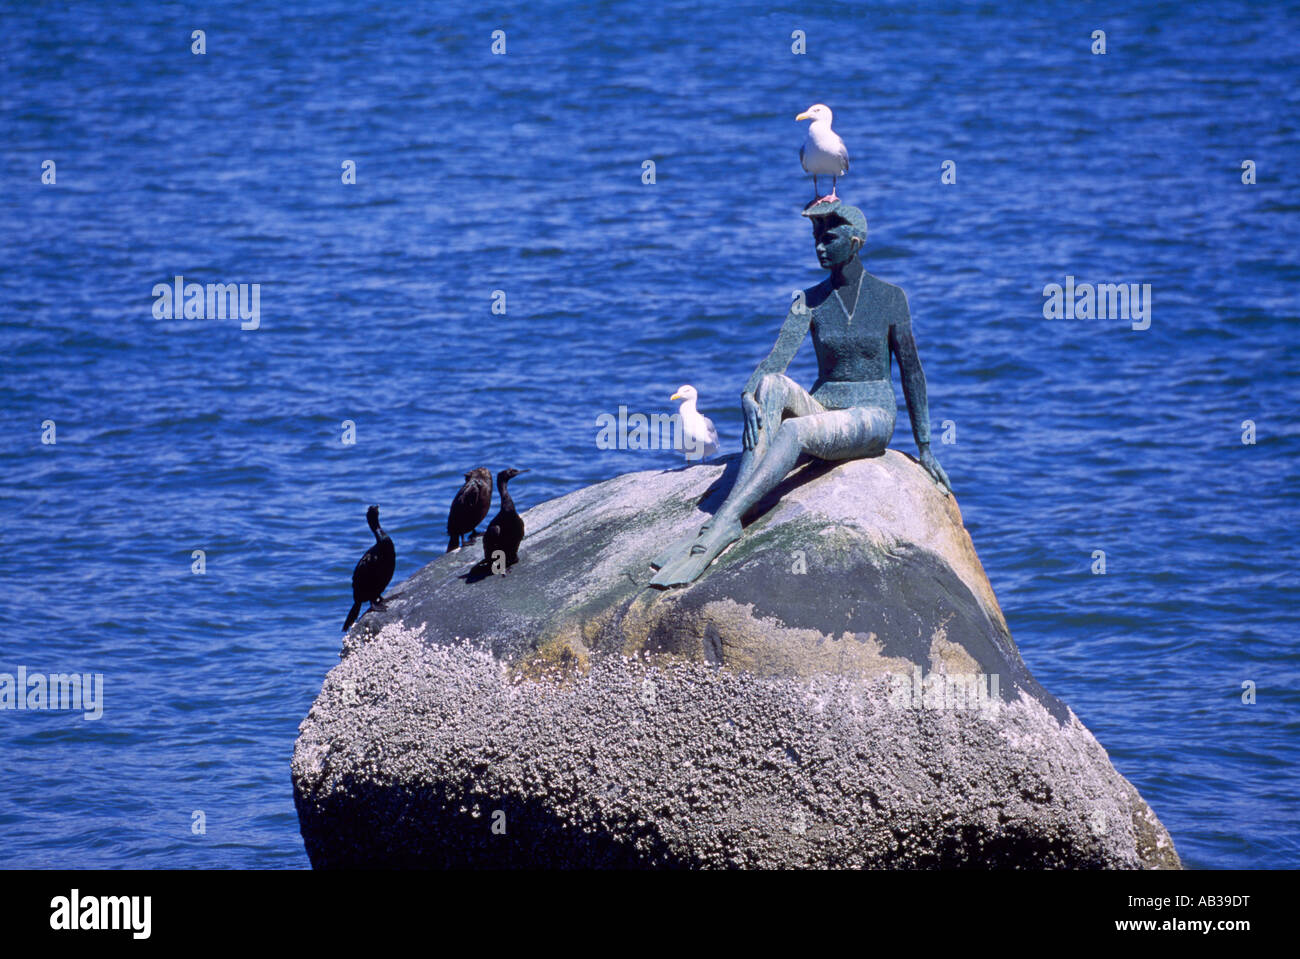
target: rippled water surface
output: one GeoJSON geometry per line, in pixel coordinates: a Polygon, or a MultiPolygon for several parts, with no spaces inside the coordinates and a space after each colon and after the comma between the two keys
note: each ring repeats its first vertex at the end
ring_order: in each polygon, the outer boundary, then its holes
{"type": "MultiPolygon", "coordinates": [[[[1300,656],[1297,652],[1297,327],[1299,15],[1265,3],[1078,11],[1074,4],[870,9],[867,5],[528,4],[506,13],[480,6],[326,3],[5,6],[0,18],[0,589],[1,670],[102,672],[106,711],[96,723],[58,712],[0,712],[0,865],[305,867],[287,768],[297,726],[337,657],[351,569],[367,542],[364,507],[376,501],[397,546],[399,580],[440,554],[446,505],[469,466],[530,467],[514,489],[525,506],[627,470],[676,465],[672,454],[596,450],[594,415],[607,410],[661,411],[680,382],[695,383],[730,452],[739,446],[738,391],[774,336],[793,290],[817,281],[793,116],[816,100],[831,104],[854,163],[839,192],[870,218],[866,268],[907,290],[929,384],[935,437],[952,421],[956,443],[936,447],[1025,659],[1045,686],[1070,704],[1165,821],[1190,866],[1296,866],[1300,860],[1300,656]],[[261,283],[261,329],[226,320],[155,320],[152,288],[180,274],[194,281],[261,283]],[[1065,280],[1152,284],[1152,321],[1043,319],[1043,286],[1065,280]],[[806,31],[808,54],[791,54],[792,30],[806,31]],[[491,55],[492,30],[506,31],[507,54],[491,55]],[[1106,30],[1107,54],[1090,54],[1094,29],[1106,30]],[[206,54],[190,53],[192,30],[206,30],[206,54]],[[339,182],[343,161],[356,161],[357,184],[339,182]],[[55,160],[57,183],[41,185],[42,161],[55,160]],[[206,575],[191,574],[193,550],[206,551],[206,575]],[[357,445],[342,445],[343,420],[356,422],[357,445]],[[1255,161],[1258,183],[1242,184],[1242,160],[1255,161]],[[956,184],[940,183],[942,161],[956,162],[956,184]],[[506,292],[506,315],[491,313],[493,290],[506,292]],[[1092,575],[1093,551],[1106,551],[1106,575],[1092,575]]],[[[812,356],[800,355],[792,373],[810,383],[812,356]]],[[[894,445],[915,451],[902,413],[894,445]]]]}

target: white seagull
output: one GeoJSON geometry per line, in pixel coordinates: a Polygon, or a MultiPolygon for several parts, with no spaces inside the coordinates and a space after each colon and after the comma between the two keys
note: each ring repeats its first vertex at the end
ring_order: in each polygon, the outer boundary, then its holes
{"type": "Polygon", "coordinates": [[[718,433],[712,421],[698,412],[696,406],[698,394],[695,388],[689,385],[682,385],[670,398],[670,400],[682,400],[679,410],[682,423],[685,457],[688,461],[701,459],[716,453],[718,449],[718,433]]]}
{"type": "Polygon", "coordinates": [[[796,121],[812,120],[807,138],[800,150],[801,163],[804,170],[813,175],[815,193],[818,193],[817,176],[830,175],[834,179],[831,193],[824,197],[818,196],[815,201],[825,202],[838,200],[835,190],[837,179],[849,170],[848,151],[842,139],[832,129],[832,112],[825,104],[815,104],[796,117],[796,121]]]}

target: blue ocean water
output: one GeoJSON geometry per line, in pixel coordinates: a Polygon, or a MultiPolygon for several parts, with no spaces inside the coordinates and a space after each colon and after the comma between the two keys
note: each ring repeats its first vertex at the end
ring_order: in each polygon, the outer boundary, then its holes
{"type": "MultiPolygon", "coordinates": [[[[854,158],[839,193],[868,214],[867,269],[907,290],[929,386],[936,449],[1025,659],[1042,684],[1071,705],[1168,826],[1189,866],[1279,867],[1300,865],[1297,428],[1299,13],[1272,4],[1030,5],[1009,12],[990,5],[528,3],[514,6],[319,3],[5,5],[0,16],[0,467],[0,671],[103,673],[103,719],[49,711],[0,711],[0,866],[306,867],[287,770],[296,729],[337,656],[353,563],[370,542],[364,508],[378,502],[404,578],[441,553],[446,506],[468,467],[531,467],[513,488],[522,507],[628,470],[677,466],[673,453],[597,450],[595,415],[619,409],[658,413],[681,382],[694,383],[729,452],[739,447],[738,391],[774,336],[794,290],[820,278],[801,207],[813,194],[797,165],[798,111],[825,101],[854,158]],[[196,283],[260,283],[260,328],[242,331],[238,319],[155,319],[153,287],[180,275],[196,283]],[[1119,319],[1045,319],[1043,288],[1065,281],[1151,284],[1150,329],[1119,319]]],[[[814,365],[806,346],[791,374],[809,384],[814,365]]],[[[894,446],[916,451],[902,411],[894,446]]]]}

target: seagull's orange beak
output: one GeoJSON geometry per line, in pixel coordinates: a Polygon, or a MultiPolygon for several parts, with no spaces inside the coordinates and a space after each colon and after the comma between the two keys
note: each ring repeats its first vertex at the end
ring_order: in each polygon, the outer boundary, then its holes
{"type": "Polygon", "coordinates": [[[796,116],[796,122],[801,121],[807,119],[811,119],[811,114],[807,111],[805,111],[796,116]]]}

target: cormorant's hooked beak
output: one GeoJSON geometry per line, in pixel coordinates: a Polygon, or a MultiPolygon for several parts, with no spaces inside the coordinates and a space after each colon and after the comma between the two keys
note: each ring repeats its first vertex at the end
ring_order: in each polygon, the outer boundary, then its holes
{"type": "Polygon", "coordinates": [[[796,116],[796,122],[802,121],[806,119],[812,119],[812,115],[809,111],[805,111],[796,116]]]}

